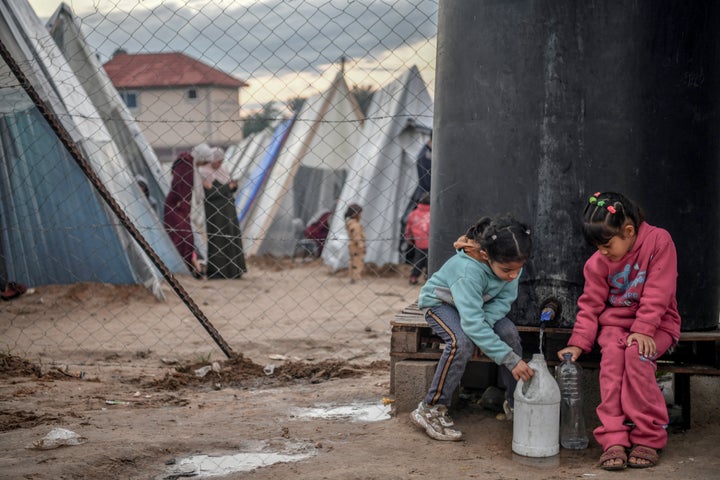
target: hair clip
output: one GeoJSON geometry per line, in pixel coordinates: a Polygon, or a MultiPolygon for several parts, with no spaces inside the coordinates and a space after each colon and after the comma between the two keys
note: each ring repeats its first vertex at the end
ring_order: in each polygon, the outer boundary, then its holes
{"type": "Polygon", "coordinates": [[[589,204],[594,205],[596,204],[598,207],[605,208],[609,213],[614,214],[618,212],[614,205],[607,205],[610,201],[606,199],[602,200],[597,199],[601,194],[601,192],[597,192],[589,198],[589,204]]]}
{"type": "Polygon", "coordinates": [[[493,241],[497,240],[497,236],[498,235],[494,234],[491,237],[491,238],[493,241]]]}

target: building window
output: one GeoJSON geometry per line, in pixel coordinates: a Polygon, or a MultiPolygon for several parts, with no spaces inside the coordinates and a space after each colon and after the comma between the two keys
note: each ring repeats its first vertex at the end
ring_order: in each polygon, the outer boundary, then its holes
{"type": "Polygon", "coordinates": [[[196,89],[189,89],[187,92],[187,98],[190,100],[194,100],[198,98],[197,91],[196,89]]]}
{"type": "Polygon", "coordinates": [[[138,107],[138,94],[135,92],[120,92],[121,97],[129,109],[134,109],[138,107]]]}

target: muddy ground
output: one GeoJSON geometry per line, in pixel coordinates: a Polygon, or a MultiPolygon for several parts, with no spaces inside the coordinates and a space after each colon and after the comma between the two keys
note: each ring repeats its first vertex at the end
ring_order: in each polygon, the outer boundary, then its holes
{"type": "MultiPolygon", "coordinates": [[[[606,472],[594,466],[601,452],[594,440],[584,451],[566,451],[551,459],[534,460],[512,454],[512,423],[495,420],[495,413],[469,403],[460,405],[451,413],[466,436],[462,442],[434,442],[410,423],[406,414],[392,415],[388,355],[391,315],[412,301],[418,289],[409,286],[403,275],[381,275],[351,286],[344,278],[310,265],[292,269],[264,269],[258,265],[238,283],[214,283],[183,279],[194,297],[227,332],[220,313],[230,303],[234,311],[245,308],[240,293],[232,293],[233,302],[218,302],[240,286],[245,293],[254,289],[301,309],[315,312],[305,332],[312,341],[298,342],[293,335],[253,342],[250,337],[229,335],[231,343],[244,353],[232,360],[215,351],[207,355],[184,336],[161,335],[163,341],[127,353],[113,343],[141,318],[159,319],[182,310],[175,298],[161,304],[139,292],[123,296],[107,285],[37,287],[33,294],[0,305],[0,336],[5,344],[0,360],[0,479],[152,479],[207,478],[382,480],[426,478],[528,479],[716,479],[720,474],[720,387],[716,378],[693,377],[693,426],[687,432],[673,429],[659,465],[653,469],[606,472]],[[100,333],[83,340],[83,349],[71,342],[78,337],[63,325],[81,325],[87,332],[98,317],[112,317],[100,333]],[[327,317],[319,320],[318,298],[306,292],[330,290],[328,298],[344,298],[343,310],[358,309],[348,316],[329,307],[331,300],[322,300],[327,317]],[[56,428],[68,429],[60,443],[79,443],[52,448],[44,438],[56,428]],[[368,319],[358,313],[372,303],[376,309],[368,319]],[[333,328],[333,319],[345,315],[345,328],[333,328]],[[40,334],[50,329],[48,317],[52,316],[53,339],[40,334]],[[303,289],[288,288],[288,282],[302,282],[303,289]],[[210,370],[200,378],[196,372],[204,367],[210,370]],[[332,408],[349,409],[334,416],[332,408]],[[370,410],[374,418],[359,415],[370,410]]],[[[247,297],[253,306],[262,301],[259,297],[247,297]]]]}

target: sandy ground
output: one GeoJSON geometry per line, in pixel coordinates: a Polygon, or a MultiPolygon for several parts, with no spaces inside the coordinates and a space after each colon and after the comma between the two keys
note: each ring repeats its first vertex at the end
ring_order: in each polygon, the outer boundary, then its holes
{"type": "Polygon", "coordinates": [[[167,288],[167,302],[159,302],[139,288],[91,284],[37,287],[34,293],[0,305],[0,479],[175,479],[179,478],[346,479],[480,478],[485,479],[650,478],[715,479],[720,475],[720,386],[715,378],[693,377],[693,426],[687,431],[672,431],[659,465],[653,469],[606,472],[594,466],[601,452],[594,442],[584,451],[561,450],[560,455],[539,461],[518,456],[511,452],[512,424],[494,419],[494,413],[469,404],[455,409],[453,416],[466,437],[459,443],[434,442],[409,422],[407,415],[392,416],[389,390],[389,323],[395,313],[414,300],[418,289],[408,285],[403,272],[371,272],[362,283],[350,285],[344,273],[333,274],[317,263],[279,264],[255,262],[243,280],[207,282],[181,278],[184,288],[239,358],[228,360],[182,301],[167,288]],[[41,450],[40,441],[58,427],[80,437],[76,444],[41,450]],[[215,364],[201,379],[194,371],[215,364]],[[335,407],[350,411],[333,416],[335,407]],[[378,418],[361,417],[364,411],[378,418]],[[240,471],[246,461],[249,471],[240,471]]]}

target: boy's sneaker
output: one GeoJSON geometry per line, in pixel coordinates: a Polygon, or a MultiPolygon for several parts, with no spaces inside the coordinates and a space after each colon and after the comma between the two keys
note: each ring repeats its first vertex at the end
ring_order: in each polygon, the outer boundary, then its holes
{"type": "Polygon", "coordinates": [[[513,409],[509,404],[507,400],[506,399],[503,403],[503,412],[496,415],[496,419],[501,420],[513,421],[513,409]]]}
{"type": "Polygon", "coordinates": [[[424,429],[428,436],[436,440],[449,441],[457,441],[462,438],[462,434],[459,430],[453,429],[454,423],[447,413],[447,407],[443,405],[428,406],[423,400],[418,406],[410,415],[411,419],[415,424],[424,429]]]}

